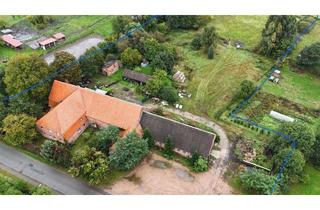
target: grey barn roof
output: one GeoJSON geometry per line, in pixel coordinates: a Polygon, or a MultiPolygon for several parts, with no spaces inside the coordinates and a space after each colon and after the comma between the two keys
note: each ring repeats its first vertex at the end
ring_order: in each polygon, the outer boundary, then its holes
{"type": "Polygon", "coordinates": [[[146,83],[150,78],[150,76],[143,73],[138,72],[127,69],[125,69],[124,72],[123,76],[126,78],[127,78],[134,81],[139,82],[146,83]]]}
{"type": "Polygon", "coordinates": [[[155,140],[163,144],[168,136],[171,138],[175,148],[182,150],[191,154],[195,152],[199,153],[203,156],[207,158],[210,154],[215,138],[215,134],[181,123],[164,117],[147,112],[143,112],[140,122],[143,129],[148,129],[151,134],[155,140]]]}

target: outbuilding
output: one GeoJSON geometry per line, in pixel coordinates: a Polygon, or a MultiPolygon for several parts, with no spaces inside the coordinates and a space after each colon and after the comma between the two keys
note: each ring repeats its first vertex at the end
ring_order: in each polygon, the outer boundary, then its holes
{"type": "Polygon", "coordinates": [[[39,42],[40,47],[41,47],[45,50],[49,49],[50,48],[55,46],[57,41],[56,39],[51,37],[52,38],[48,38],[44,40],[39,42]]]}
{"type": "Polygon", "coordinates": [[[5,35],[1,36],[1,38],[6,45],[12,48],[13,48],[17,49],[22,47],[23,43],[13,37],[12,35],[8,34],[9,35],[5,35]]]}
{"type": "Polygon", "coordinates": [[[137,82],[141,84],[145,84],[150,78],[150,76],[143,73],[134,71],[127,69],[125,69],[124,72],[123,76],[125,79],[129,79],[129,80],[137,82]]]}

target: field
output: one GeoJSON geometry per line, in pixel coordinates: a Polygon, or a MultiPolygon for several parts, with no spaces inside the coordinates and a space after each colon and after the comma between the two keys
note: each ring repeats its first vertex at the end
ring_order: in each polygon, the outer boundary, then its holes
{"type": "Polygon", "coordinates": [[[216,27],[218,34],[222,37],[232,40],[236,41],[240,41],[244,43],[245,47],[252,50],[260,43],[261,33],[265,25],[265,23],[268,17],[266,16],[213,16],[211,21],[209,25],[212,25],[216,27]]]}

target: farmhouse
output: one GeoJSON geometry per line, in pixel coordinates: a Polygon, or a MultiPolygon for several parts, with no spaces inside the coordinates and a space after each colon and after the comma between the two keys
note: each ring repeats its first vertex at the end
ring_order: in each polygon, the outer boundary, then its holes
{"type": "Polygon", "coordinates": [[[160,146],[164,146],[164,143],[167,137],[171,138],[176,152],[184,156],[191,156],[195,152],[197,152],[206,158],[209,157],[214,143],[215,134],[181,123],[164,117],[147,112],[143,112],[140,122],[143,129],[148,129],[158,145],[160,146]]]}
{"type": "Polygon", "coordinates": [[[123,76],[125,79],[129,79],[129,80],[137,82],[141,84],[145,84],[150,78],[150,76],[143,73],[134,71],[127,69],[125,69],[124,72],[123,76]]]}
{"type": "Polygon", "coordinates": [[[90,124],[97,127],[105,127],[109,125],[113,125],[119,127],[121,130],[121,135],[125,135],[131,131],[135,131],[140,135],[142,131],[139,122],[142,111],[142,107],[138,105],[115,98],[97,93],[92,90],[85,88],[83,88],[55,80],[52,87],[49,97],[49,105],[51,109],[48,113],[36,122],[37,128],[41,134],[47,138],[62,142],[66,142],[70,143],[74,142],[87,127],[90,124]]]}
{"type": "Polygon", "coordinates": [[[22,48],[20,47],[24,44],[18,40],[15,39],[12,35],[8,34],[9,35],[5,35],[1,36],[1,38],[7,46],[11,47],[12,48],[16,48],[14,49],[22,48]]]}
{"type": "Polygon", "coordinates": [[[48,38],[44,40],[39,42],[40,48],[41,46],[44,50],[48,50],[47,49],[52,47],[56,45],[56,41],[58,41],[54,38],[48,38]]]}
{"type": "Polygon", "coordinates": [[[102,69],[102,73],[105,75],[110,76],[116,72],[118,71],[121,66],[121,65],[120,61],[116,60],[113,60],[106,62],[102,69]]]}

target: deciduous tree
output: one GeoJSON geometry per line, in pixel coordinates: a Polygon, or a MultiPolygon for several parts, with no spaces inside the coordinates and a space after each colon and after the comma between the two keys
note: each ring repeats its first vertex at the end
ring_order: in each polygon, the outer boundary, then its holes
{"type": "Polygon", "coordinates": [[[320,74],[320,42],[318,42],[304,48],[300,53],[297,58],[297,64],[303,67],[306,67],[310,69],[319,74],[320,74]]]}
{"type": "Polygon", "coordinates": [[[92,47],[86,51],[84,55],[80,56],[79,61],[81,70],[84,77],[89,78],[93,77],[96,74],[100,72],[104,64],[105,60],[104,54],[103,54],[102,50],[96,47],[92,47]]]}
{"type": "Polygon", "coordinates": [[[295,16],[283,15],[270,15],[266,23],[265,27],[262,32],[262,39],[260,43],[260,51],[263,55],[275,57],[279,55],[285,51],[289,46],[293,40],[297,32],[297,24],[295,16]]]}
{"type": "Polygon", "coordinates": [[[73,55],[67,52],[63,51],[59,52],[56,52],[54,61],[50,66],[53,72],[54,71],[60,72],[56,78],[58,80],[74,84],[77,84],[81,79],[81,71],[79,63],[73,55]]]}
{"type": "Polygon", "coordinates": [[[3,138],[4,142],[14,146],[23,145],[29,143],[30,143],[35,139],[37,138],[38,134],[35,128],[35,123],[36,119],[25,114],[13,115],[9,114],[3,121],[3,126],[2,130],[5,134],[3,138]]]}
{"type": "Polygon", "coordinates": [[[121,62],[126,66],[132,68],[140,64],[141,60],[142,60],[142,56],[138,50],[136,49],[128,48],[122,52],[120,58],[121,56],[121,62]]]}
{"type": "Polygon", "coordinates": [[[97,152],[95,148],[91,148],[88,146],[84,146],[84,147],[77,151],[76,152],[72,158],[71,163],[71,167],[69,171],[76,177],[80,176],[88,180],[90,185],[95,185],[99,184],[104,180],[106,175],[109,171],[109,164],[107,158],[102,152],[98,151],[97,152]]]}
{"type": "Polygon", "coordinates": [[[119,128],[111,125],[109,127],[103,128],[96,133],[96,138],[92,141],[89,143],[91,147],[93,147],[107,155],[109,155],[109,149],[110,147],[113,143],[118,141],[119,137],[119,128]]]}

